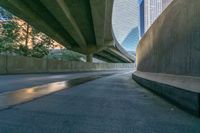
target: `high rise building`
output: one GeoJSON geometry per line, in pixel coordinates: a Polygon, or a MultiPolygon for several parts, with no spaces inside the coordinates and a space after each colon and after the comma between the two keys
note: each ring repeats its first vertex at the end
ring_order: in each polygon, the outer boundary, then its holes
{"type": "Polygon", "coordinates": [[[139,8],[139,36],[142,37],[145,31],[145,25],[144,14],[145,16],[144,11],[144,0],[138,0],[139,8]]]}
{"type": "Polygon", "coordinates": [[[162,11],[162,0],[144,0],[144,8],[145,16],[144,14],[145,24],[145,32],[147,31],[154,21],[155,21],[162,11]]]}
{"type": "Polygon", "coordinates": [[[139,28],[140,32],[140,36],[141,38],[146,31],[147,31],[157,18],[166,8],[173,0],[138,0],[139,8],[140,24],[139,28]]]}

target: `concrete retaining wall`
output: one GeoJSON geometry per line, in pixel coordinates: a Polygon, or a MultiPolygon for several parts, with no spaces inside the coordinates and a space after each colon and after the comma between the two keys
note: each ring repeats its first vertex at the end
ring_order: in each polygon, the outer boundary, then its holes
{"type": "Polygon", "coordinates": [[[70,72],[71,70],[71,62],[67,62],[56,60],[48,60],[47,71],[50,72],[70,72]]]}
{"type": "Polygon", "coordinates": [[[200,20],[200,0],[174,0],[170,5],[164,12],[156,21],[150,28],[141,40],[137,48],[137,71],[133,75],[133,79],[143,86],[149,89],[166,98],[171,101],[177,105],[194,114],[200,115],[200,84],[193,90],[194,85],[200,82],[200,20]],[[177,84],[183,84],[187,82],[187,88],[183,85],[179,85],[177,88],[177,84]],[[166,75],[159,75],[162,74],[168,74],[172,76],[166,78],[166,75]],[[186,80],[179,80],[180,75],[182,79],[186,76],[186,80]],[[192,82],[194,78],[199,80],[195,82],[192,82]]]}
{"type": "Polygon", "coordinates": [[[151,27],[141,40],[137,49],[137,70],[140,71],[145,72],[164,73],[180,75],[196,76],[200,76],[200,7],[200,0],[174,0],[171,4],[151,27]]]}
{"type": "Polygon", "coordinates": [[[1,57],[0,55],[0,74],[6,74],[6,56],[2,55],[1,57]]]}
{"type": "Polygon", "coordinates": [[[180,76],[168,74],[154,73],[143,72],[135,71],[133,75],[133,79],[138,83],[154,92],[168,100],[172,103],[185,110],[189,112],[198,116],[200,116],[200,88],[199,90],[200,82],[200,78],[187,76],[180,76]]]}
{"type": "Polygon", "coordinates": [[[126,63],[122,64],[120,63],[116,64],[112,63],[87,63],[81,62],[61,61],[57,60],[41,59],[28,57],[16,56],[8,56],[0,55],[0,74],[13,74],[32,73],[43,73],[66,72],[72,72],[87,71],[91,71],[110,70],[116,70],[133,69],[134,65],[135,64],[126,63]]]}
{"type": "Polygon", "coordinates": [[[42,59],[26,57],[14,56],[8,56],[7,59],[7,73],[11,74],[24,73],[39,73],[46,72],[47,65],[47,61],[42,59]]]}

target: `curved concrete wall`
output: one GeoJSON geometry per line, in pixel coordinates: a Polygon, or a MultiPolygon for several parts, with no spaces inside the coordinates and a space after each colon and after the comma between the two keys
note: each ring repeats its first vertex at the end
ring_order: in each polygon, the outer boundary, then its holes
{"type": "Polygon", "coordinates": [[[139,44],[137,48],[137,70],[144,72],[163,73],[180,75],[193,76],[200,76],[200,7],[200,0],[174,0],[171,4],[155,22],[147,32],[142,39],[139,44]]]}
{"type": "Polygon", "coordinates": [[[137,48],[137,55],[136,59],[137,65],[137,71],[133,75],[133,79],[140,84],[145,87],[162,96],[167,99],[171,102],[188,111],[193,114],[200,116],[200,53],[200,0],[174,0],[169,6],[155,22],[150,28],[144,36],[140,42],[137,48]]]}

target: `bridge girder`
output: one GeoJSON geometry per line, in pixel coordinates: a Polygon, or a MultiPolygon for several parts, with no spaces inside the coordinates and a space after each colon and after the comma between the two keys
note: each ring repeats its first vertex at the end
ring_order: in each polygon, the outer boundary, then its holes
{"type": "MultiPolygon", "coordinates": [[[[17,16],[23,19],[31,25],[43,32],[67,48],[74,51],[82,53],[87,55],[94,54],[110,52],[109,54],[114,58],[120,62],[132,62],[134,61],[128,54],[123,48],[118,48],[115,37],[113,36],[112,25],[112,12],[113,4],[114,0],[33,0],[35,1],[27,0],[0,0],[0,5],[17,16]]],[[[100,57],[99,55],[95,57],[100,57]]]]}

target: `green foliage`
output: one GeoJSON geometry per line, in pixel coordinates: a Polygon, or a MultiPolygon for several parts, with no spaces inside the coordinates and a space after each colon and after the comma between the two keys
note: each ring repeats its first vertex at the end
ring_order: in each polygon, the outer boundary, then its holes
{"type": "Polygon", "coordinates": [[[31,56],[31,54],[32,56],[31,51],[28,47],[28,46],[20,44],[16,50],[15,53],[19,54],[17,55],[26,56],[31,56]]]}
{"type": "Polygon", "coordinates": [[[32,52],[32,57],[41,58],[42,58],[48,55],[49,54],[49,50],[46,46],[41,43],[42,44],[38,44],[33,47],[32,52]]]}
{"type": "Polygon", "coordinates": [[[62,58],[66,59],[64,60],[73,61],[80,61],[80,58],[84,56],[80,54],[72,51],[66,50],[62,52],[62,58]]]}
{"type": "Polygon", "coordinates": [[[75,52],[65,49],[63,49],[57,52],[55,52],[55,51],[50,53],[48,57],[51,59],[63,60],[70,61],[82,61],[81,58],[84,58],[84,54],[83,56],[82,54],[75,52]]]}
{"type": "Polygon", "coordinates": [[[53,42],[51,38],[50,38],[44,34],[41,33],[37,30],[32,27],[32,29],[30,33],[29,31],[24,33],[23,31],[26,31],[26,26],[18,24],[16,18],[9,21],[2,22],[0,25],[0,34],[1,32],[0,41],[0,53],[12,53],[17,54],[23,56],[30,56],[40,58],[42,58],[48,55],[50,46],[52,43],[53,42]],[[30,35],[32,43],[32,48],[29,48],[27,44],[21,44],[21,42],[25,42],[27,38],[27,37],[29,37],[30,35]],[[29,36],[26,35],[28,34],[29,36]]]}
{"type": "Polygon", "coordinates": [[[0,38],[0,52],[11,52],[15,51],[15,47],[17,46],[13,45],[16,42],[18,42],[18,35],[19,37],[18,31],[19,29],[17,23],[13,21],[7,21],[9,22],[1,23],[0,26],[0,35],[1,33],[0,38]]]}
{"type": "Polygon", "coordinates": [[[50,53],[50,50],[54,49],[54,47],[55,41],[46,35],[42,33],[38,30],[31,26],[25,22],[14,16],[10,13],[0,7],[0,13],[4,15],[9,19],[5,21],[0,21],[0,53],[15,54],[22,56],[27,56],[39,58],[43,58],[47,56],[51,58],[66,60],[71,61],[80,61],[80,58],[84,56],[81,54],[64,49],[60,50],[60,54],[54,54],[50,53]]]}

